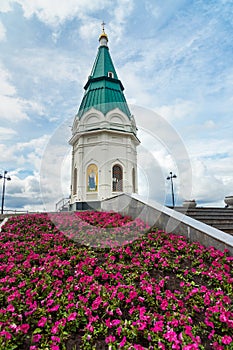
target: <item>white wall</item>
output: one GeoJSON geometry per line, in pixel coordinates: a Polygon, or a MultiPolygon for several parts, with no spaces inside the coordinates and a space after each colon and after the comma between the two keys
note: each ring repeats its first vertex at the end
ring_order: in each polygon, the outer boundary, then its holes
{"type": "Polygon", "coordinates": [[[112,180],[113,176],[112,171],[113,166],[117,164],[120,165],[123,171],[123,185],[122,192],[133,193],[133,188],[132,169],[135,168],[135,192],[137,192],[137,155],[136,148],[139,142],[136,136],[136,126],[133,116],[131,120],[121,111],[117,109],[110,111],[105,117],[99,110],[91,109],[80,120],[76,117],[73,126],[73,135],[69,143],[73,146],[72,173],[72,187],[71,204],[77,201],[91,201],[102,200],[116,195],[118,192],[112,190],[112,180]],[[98,169],[98,184],[97,191],[87,191],[87,169],[90,164],[95,164],[98,169]],[[77,187],[75,192],[74,188],[74,168],[77,167],[77,187]]]}

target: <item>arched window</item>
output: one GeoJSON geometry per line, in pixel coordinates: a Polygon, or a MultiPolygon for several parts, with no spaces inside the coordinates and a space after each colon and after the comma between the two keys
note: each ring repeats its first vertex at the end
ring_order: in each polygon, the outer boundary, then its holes
{"type": "Polygon", "coordinates": [[[112,171],[112,191],[115,192],[122,192],[123,190],[123,174],[122,167],[119,165],[114,165],[112,171]]]}
{"type": "Polygon", "coordinates": [[[132,192],[135,193],[136,191],[136,185],[135,172],[135,168],[132,168],[132,192]]]}
{"type": "Polygon", "coordinates": [[[92,192],[96,192],[98,189],[98,169],[96,165],[94,164],[90,164],[87,168],[87,191],[92,192]]]}
{"type": "Polygon", "coordinates": [[[114,78],[114,76],[113,72],[109,71],[108,73],[108,77],[113,78],[114,78]]]}
{"type": "Polygon", "coordinates": [[[77,194],[77,168],[74,168],[73,181],[73,195],[77,194]]]}

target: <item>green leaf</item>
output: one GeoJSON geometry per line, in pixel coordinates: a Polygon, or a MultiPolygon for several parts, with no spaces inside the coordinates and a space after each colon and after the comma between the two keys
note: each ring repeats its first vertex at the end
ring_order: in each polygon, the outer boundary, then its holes
{"type": "Polygon", "coordinates": [[[40,328],[36,328],[33,332],[33,334],[41,333],[42,331],[42,329],[40,328]]]}

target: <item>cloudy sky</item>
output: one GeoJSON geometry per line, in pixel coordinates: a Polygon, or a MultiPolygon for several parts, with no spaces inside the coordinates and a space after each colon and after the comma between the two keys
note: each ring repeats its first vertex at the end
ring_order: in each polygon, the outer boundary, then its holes
{"type": "Polygon", "coordinates": [[[70,188],[70,148],[68,141],[71,135],[71,125],[83,95],[83,87],[91,70],[97,51],[102,19],[106,22],[106,32],[109,38],[110,52],[118,74],[125,88],[125,95],[134,112],[142,144],[139,150],[140,193],[170,203],[170,185],[166,178],[170,171],[176,172],[175,192],[178,203],[183,199],[196,199],[199,205],[224,206],[223,197],[233,193],[233,4],[232,0],[88,0],[0,0],[0,173],[7,169],[13,181],[7,182],[5,205],[6,209],[27,210],[49,210],[63,196],[68,196],[70,188]],[[190,193],[182,192],[182,186],[189,187],[190,193]],[[149,154],[145,163],[144,153],[149,154]]]}

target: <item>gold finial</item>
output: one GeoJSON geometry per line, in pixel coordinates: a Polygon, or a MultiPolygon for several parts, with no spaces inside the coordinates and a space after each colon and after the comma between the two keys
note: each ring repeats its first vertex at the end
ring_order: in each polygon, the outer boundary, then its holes
{"type": "Polygon", "coordinates": [[[105,32],[105,27],[106,23],[104,21],[101,23],[102,27],[102,33],[100,35],[99,40],[101,43],[101,47],[102,45],[107,46],[108,38],[107,34],[105,32]],[[102,42],[101,39],[104,39],[102,42]]]}

